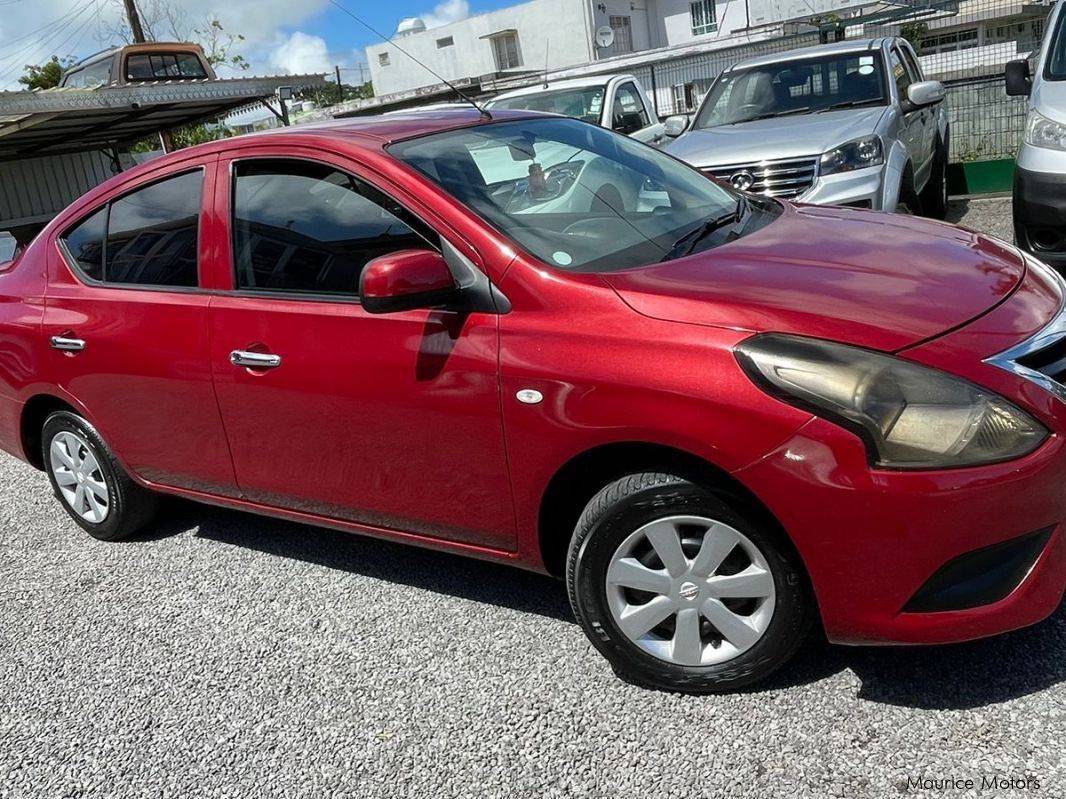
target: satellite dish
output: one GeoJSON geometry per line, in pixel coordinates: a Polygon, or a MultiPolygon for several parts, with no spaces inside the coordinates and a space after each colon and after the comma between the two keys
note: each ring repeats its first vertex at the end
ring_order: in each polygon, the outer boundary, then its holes
{"type": "Polygon", "coordinates": [[[595,36],[595,41],[599,48],[604,48],[610,47],[613,44],[615,36],[614,31],[610,26],[604,25],[596,29],[595,36]]]}

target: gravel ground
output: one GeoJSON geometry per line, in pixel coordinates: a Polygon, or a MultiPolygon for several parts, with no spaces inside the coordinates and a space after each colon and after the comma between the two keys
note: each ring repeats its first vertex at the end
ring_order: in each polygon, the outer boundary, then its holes
{"type": "MultiPolygon", "coordinates": [[[[754,692],[722,697],[694,698],[637,689],[616,679],[572,622],[562,583],[514,570],[307,527],[175,502],[148,535],[119,545],[94,542],[73,525],[52,499],[44,475],[0,455],[0,522],[6,535],[0,551],[0,797],[525,797],[718,797],[1063,796],[1066,792],[1066,609],[1034,628],[985,642],[928,649],[852,649],[812,641],[784,673],[754,692]],[[974,791],[915,788],[911,779],[975,779],[974,791]],[[1029,789],[980,789],[982,779],[1028,777],[1029,789]]],[[[972,225],[993,206],[972,202],[964,221],[972,225]]]]}

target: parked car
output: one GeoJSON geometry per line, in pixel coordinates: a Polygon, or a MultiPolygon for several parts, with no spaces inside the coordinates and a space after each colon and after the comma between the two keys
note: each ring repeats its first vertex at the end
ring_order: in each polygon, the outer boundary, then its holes
{"type": "Polygon", "coordinates": [[[949,149],[949,130],[942,83],[927,80],[909,43],[900,37],[840,42],[757,57],[740,62],[718,77],[701,104],[689,128],[686,117],[671,117],[666,124],[667,135],[681,135],[666,147],[667,151],[739,189],[806,203],[842,205],[888,211],[903,209],[943,219],[947,204],[946,172],[949,149]]]}
{"type": "Polygon", "coordinates": [[[673,691],[721,691],[752,684],[786,662],[816,622],[834,642],[924,644],[972,639],[1036,623],[1059,606],[1065,583],[1066,386],[1062,366],[1065,282],[1035,259],[973,231],[902,216],[791,204],[722,187],[671,157],[603,128],[560,117],[497,111],[489,122],[473,110],[378,117],[246,136],[182,150],[116,176],[63,211],[0,276],[0,447],[45,471],[64,510],[96,539],[123,539],[150,523],[158,495],[176,496],[507,563],[564,577],[576,616],[595,647],[628,679],[673,691]],[[587,210],[579,188],[593,162],[604,161],[628,182],[654,186],[659,204],[587,210]],[[530,195],[484,181],[487,147],[560,177],[530,195]]]}
{"type": "Polygon", "coordinates": [[[60,86],[74,88],[93,88],[109,85],[127,85],[148,82],[180,80],[197,80],[216,79],[216,74],[199,44],[168,42],[151,42],[126,45],[109,49],[96,54],[68,69],[63,75],[60,86]]]}
{"type": "Polygon", "coordinates": [[[1023,141],[1020,146],[1015,165],[1013,191],[1013,214],[1015,242],[1061,271],[1066,269],[1066,37],[1061,4],[1054,4],[1044,28],[1048,33],[1040,50],[1033,55],[1036,65],[1035,75],[1031,72],[1029,59],[1009,62],[1006,68],[1006,91],[1008,95],[1030,97],[1023,141]]]}
{"type": "Polygon", "coordinates": [[[524,88],[501,94],[484,103],[488,109],[526,110],[557,113],[614,130],[657,147],[665,142],[664,126],[657,116],[654,105],[638,79],[631,75],[602,75],[566,80],[524,88]]]}

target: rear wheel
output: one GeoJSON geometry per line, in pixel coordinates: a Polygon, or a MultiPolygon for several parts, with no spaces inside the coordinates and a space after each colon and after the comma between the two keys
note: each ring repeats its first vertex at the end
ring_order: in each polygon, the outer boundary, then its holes
{"type": "Polygon", "coordinates": [[[71,518],[96,539],[112,541],[128,537],[139,531],[154,515],[157,504],[156,497],[133,482],[118,463],[111,451],[90,423],[79,415],[66,411],[52,413],[45,421],[42,431],[42,449],[43,461],[55,494],[71,518]]]}
{"type": "Polygon", "coordinates": [[[794,556],[775,531],[752,521],[726,501],[700,486],[672,475],[645,472],[620,479],[599,492],[586,508],[576,528],[569,552],[567,578],[572,607],[590,640],[623,678],[656,688],[696,693],[720,692],[740,688],[762,679],[785,663],[800,645],[810,626],[814,612],[807,585],[794,556]]]}

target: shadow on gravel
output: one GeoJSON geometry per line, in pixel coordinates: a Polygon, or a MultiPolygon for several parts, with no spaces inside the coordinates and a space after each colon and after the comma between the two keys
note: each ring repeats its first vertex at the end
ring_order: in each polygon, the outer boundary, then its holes
{"type": "MultiPolygon", "coordinates": [[[[861,679],[860,700],[925,709],[966,709],[999,703],[1034,693],[1066,681],[1066,602],[1049,620],[1030,628],[991,639],[949,646],[915,647],[849,647],[829,645],[819,632],[813,633],[788,665],[749,691],[754,694],[809,685],[849,669],[861,679]]],[[[156,540],[198,528],[196,535],[202,538],[382,580],[568,622],[574,622],[563,582],[515,568],[326,529],[170,500],[158,522],[133,541],[156,540]]]]}
{"type": "Polygon", "coordinates": [[[945,218],[945,221],[955,224],[959,223],[965,216],[969,210],[970,206],[970,199],[950,200],[945,218]]]}
{"type": "Polygon", "coordinates": [[[329,568],[565,621],[574,621],[564,584],[559,580],[511,567],[363,536],[184,502],[169,501],[161,523],[154,525],[135,540],[153,540],[197,528],[198,537],[316,564],[329,568]]]}

